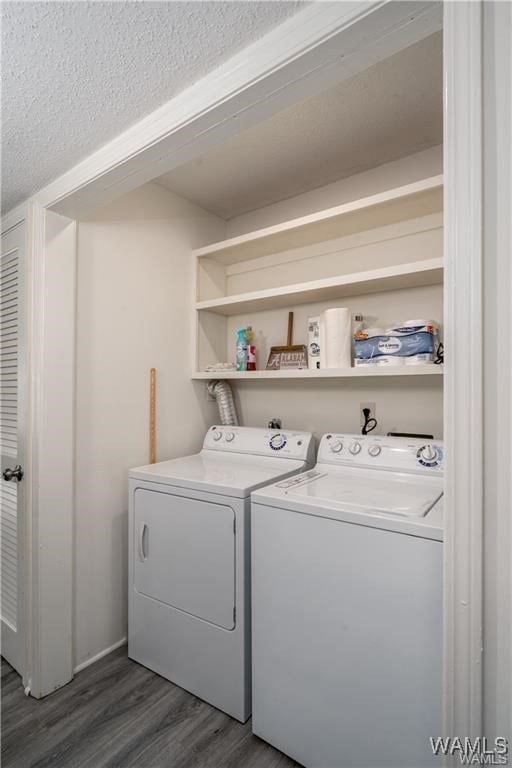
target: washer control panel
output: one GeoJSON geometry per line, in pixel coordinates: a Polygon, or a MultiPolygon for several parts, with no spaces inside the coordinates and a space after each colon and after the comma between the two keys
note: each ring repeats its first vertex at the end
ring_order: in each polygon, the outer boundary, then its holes
{"type": "Polygon", "coordinates": [[[426,472],[437,474],[442,474],[444,457],[443,442],[438,440],[426,441],[420,438],[390,437],[385,436],[334,434],[328,433],[321,438],[317,462],[324,463],[401,471],[426,472]]]}
{"type": "Polygon", "coordinates": [[[288,489],[293,488],[323,476],[327,473],[314,469],[297,475],[295,475],[280,482],[275,485],[280,488],[288,489]]]}
{"type": "Polygon", "coordinates": [[[215,425],[210,428],[206,434],[203,445],[203,450],[226,451],[254,455],[298,459],[313,464],[315,457],[315,446],[314,439],[311,433],[287,430],[275,430],[236,426],[215,425]]]}

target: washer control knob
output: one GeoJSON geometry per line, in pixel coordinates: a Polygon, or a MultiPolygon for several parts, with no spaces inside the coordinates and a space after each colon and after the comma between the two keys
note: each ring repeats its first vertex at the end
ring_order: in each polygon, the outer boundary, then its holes
{"type": "Polygon", "coordinates": [[[287,442],[286,435],[281,433],[273,434],[270,439],[269,444],[271,449],[276,451],[281,450],[285,446],[287,442]]]}
{"type": "Polygon", "coordinates": [[[377,444],[373,444],[368,447],[368,454],[372,457],[378,457],[381,452],[381,446],[377,444]]]}
{"type": "Polygon", "coordinates": [[[215,432],[214,430],[213,437],[214,441],[219,441],[222,437],[222,432],[217,430],[215,432]]]}
{"type": "Polygon", "coordinates": [[[228,442],[232,442],[234,440],[235,436],[235,434],[231,432],[227,432],[225,436],[225,440],[228,442]]]}
{"type": "Polygon", "coordinates": [[[425,462],[429,463],[433,463],[437,461],[438,457],[438,453],[436,448],[430,444],[423,446],[419,451],[418,458],[422,459],[425,462]]]}
{"type": "Polygon", "coordinates": [[[339,440],[335,440],[330,443],[330,450],[334,453],[340,453],[343,447],[343,443],[339,440]]]}
{"type": "Polygon", "coordinates": [[[361,444],[357,442],[353,442],[349,447],[349,450],[352,455],[356,455],[360,453],[361,449],[361,444]]]}

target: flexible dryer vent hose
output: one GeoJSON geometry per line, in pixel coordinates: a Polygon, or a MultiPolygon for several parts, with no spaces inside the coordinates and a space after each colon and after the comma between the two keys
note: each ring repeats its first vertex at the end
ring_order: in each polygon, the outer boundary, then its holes
{"type": "Polygon", "coordinates": [[[220,422],[223,425],[239,425],[232,389],[227,381],[214,380],[209,382],[207,386],[209,394],[215,398],[218,406],[220,422]]]}

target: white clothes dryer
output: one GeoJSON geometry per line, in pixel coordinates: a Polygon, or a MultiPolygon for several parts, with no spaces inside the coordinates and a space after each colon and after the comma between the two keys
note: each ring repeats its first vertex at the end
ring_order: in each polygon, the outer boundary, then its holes
{"type": "Polygon", "coordinates": [[[301,471],[313,463],[314,443],[310,433],[251,428],[214,426],[207,431],[201,453],[130,470],[129,476],[129,618],[128,653],[130,657],[241,721],[245,721],[251,712],[250,617],[250,494],[254,489],[301,471]]]}
{"type": "Polygon", "coordinates": [[[253,732],[309,768],[422,768],[437,765],[440,759],[432,754],[429,738],[442,735],[442,633],[443,445],[438,440],[428,444],[416,439],[333,434],[322,437],[316,468],[255,492],[252,497],[253,732]]]}

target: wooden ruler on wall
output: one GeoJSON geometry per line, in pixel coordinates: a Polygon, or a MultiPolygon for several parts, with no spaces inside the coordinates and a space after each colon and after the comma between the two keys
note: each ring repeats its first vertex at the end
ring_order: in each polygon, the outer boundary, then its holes
{"type": "Polygon", "coordinates": [[[149,463],[152,464],[156,463],[156,368],[150,368],[150,391],[149,414],[149,463]]]}

